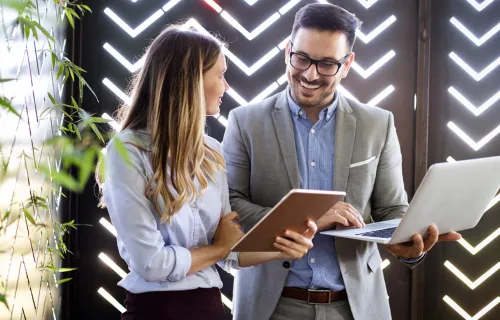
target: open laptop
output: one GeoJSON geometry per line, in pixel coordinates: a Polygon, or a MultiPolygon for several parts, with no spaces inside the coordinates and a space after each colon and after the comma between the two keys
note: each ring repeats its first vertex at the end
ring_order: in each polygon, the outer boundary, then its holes
{"type": "Polygon", "coordinates": [[[407,211],[401,219],[397,219],[368,224],[362,228],[348,228],[321,232],[321,234],[374,242],[395,244],[410,241],[413,235],[419,233],[425,238],[427,234],[428,227],[432,224],[436,225],[440,234],[468,229],[475,227],[484,213],[494,202],[492,201],[500,188],[500,157],[485,158],[445,163],[440,163],[432,165],[427,172],[420,186],[414,196],[407,211]]]}

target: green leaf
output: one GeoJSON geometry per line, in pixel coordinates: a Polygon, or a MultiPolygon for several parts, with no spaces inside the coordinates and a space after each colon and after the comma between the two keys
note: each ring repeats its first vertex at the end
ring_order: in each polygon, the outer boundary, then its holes
{"type": "Polygon", "coordinates": [[[0,97],[0,106],[5,109],[9,112],[10,112],[14,114],[18,117],[21,118],[21,115],[13,108],[11,104],[6,98],[2,97],[0,97]]]}
{"type": "Polygon", "coordinates": [[[87,183],[89,178],[92,173],[94,164],[94,160],[95,156],[94,151],[90,149],[87,149],[84,154],[83,161],[81,161],[79,169],[79,179],[80,187],[83,189],[87,183]]]}
{"type": "Polygon", "coordinates": [[[64,278],[66,279],[61,279],[57,281],[58,286],[59,285],[61,284],[69,281],[73,279],[71,278],[64,278]]]}
{"type": "MultiPolygon", "coordinates": [[[[56,42],[55,40],[46,29],[41,26],[37,21],[32,21],[35,27],[39,29],[48,39],[55,43],[56,42]]],[[[34,31],[36,30],[33,27],[34,31]]]]}
{"type": "Polygon", "coordinates": [[[23,209],[23,211],[26,217],[29,221],[31,224],[35,225],[37,224],[33,217],[29,212],[27,209],[23,209]]]}
{"type": "Polygon", "coordinates": [[[73,125],[74,131],[77,136],[78,136],[79,140],[82,140],[82,138],[79,130],[77,125],[73,125]]]}
{"type": "Polygon", "coordinates": [[[69,22],[73,29],[75,28],[74,21],[73,17],[69,11],[65,10],[65,14],[68,19],[69,22]]]}
{"type": "Polygon", "coordinates": [[[57,55],[53,52],[51,52],[52,68],[53,69],[54,69],[57,58],[57,55]]]}
{"type": "Polygon", "coordinates": [[[103,117],[90,117],[89,122],[94,123],[109,123],[110,121],[110,120],[102,118],[103,117]]]}
{"type": "Polygon", "coordinates": [[[128,165],[132,165],[129,155],[129,154],[125,146],[122,141],[116,137],[113,139],[113,143],[116,149],[116,150],[121,157],[128,165]]]}
{"type": "Polygon", "coordinates": [[[65,68],[63,64],[61,64],[60,63],[58,72],[57,76],[56,80],[57,79],[58,81],[61,76],[65,68]]]}
{"type": "Polygon", "coordinates": [[[8,303],[6,299],[6,295],[2,294],[0,294],[0,302],[5,305],[6,309],[7,307],[7,310],[11,311],[10,310],[8,303]]]}
{"type": "Polygon", "coordinates": [[[100,140],[104,143],[105,143],[104,139],[101,133],[95,124],[91,122],[89,122],[89,125],[94,132],[100,140]]]}
{"type": "Polygon", "coordinates": [[[0,83],[1,83],[12,81],[16,79],[0,79],[0,83]]]}
{"type": "Polygon", "coordinates": [[[60,269],[55,269],[55,271],[60,273],[73,271],[79,269],[77,268],[58,268],[60,269]]]}
{"type": "Polygon", "coordinates": [[[79,184],[74,177],[67,173],[61,170],[58,172],[54,170],[51,173],[48,167],[44,165],[40,165],[40,170],[48,176],[57,184],[63,187],[72,191],[81,191],[80,185],[79,184]]]}
{"type": "Polygon", "coordinates": [[[57,103],[55,99],[50,92],[47,92],[49,98],[53,105],[56,105],[57,103]]]}
{"type": "Polygon", "coordinates": [[[85,5],[81,5],[81,7],[90,12],[91,14],[92,12],[92,11],[89,6],[85,5]]]}
{"type": "Polygon", "coordinates": [[[71,97],[73,108],[78,111],[80,108],[78,105],[78,104],[74,98],[72,97],[71,97]]]}

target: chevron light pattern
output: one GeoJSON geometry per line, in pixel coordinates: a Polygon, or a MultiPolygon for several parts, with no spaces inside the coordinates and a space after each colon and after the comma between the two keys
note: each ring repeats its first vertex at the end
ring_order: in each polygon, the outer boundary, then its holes
{"type": "MultiPolygon", "coordinates": [[[[459,90],[453,86],[449,86],[447,90],[450,97],[449,114],[453,115],[454,111],[463,111],[456,108],[464,108],[471,112],[464,115],[470,117],[470,123],[466,120],[461,119],[460,126],[451,118],[447,123],[447,128],[455,134],[453,138],[458,137],[458,147],[462,145],[470,151],[469,146],[473,151],[472,158],[498,155],[497,153],[485,154],[483,147],[488,144],[497,143],[500,132],[500,123],[482,137],[474,138],[468,133],[470,126],[481,126],[481,122],[487,116],[489,120],[500,120],[498,111],[500,96],[500,91],[480,95],[480,104],[476,104],[477,91],[480,81],[488,81],[497,82],[500,63],[500,56],[492,61],[484,61],[480,58],[474,60],[475,64],[484,62],[482,70],[477,70],[451,49],[448,58],[464,71],[463,76],[466,83],[473,81],[469,88],[473,89],[466,92],[469,87],[464,86],[459,90]]],[[[482,235],[479,242],[473,246],[464,237],[457,242],[468,252],[464,251],[466,259],[470,259],[470,263],[485,271],[476,279],[472,279],[462,271],[458,262],[444,261],[444,268],[454,276],[453,278],[464,284],[463,291],[453,293],[465,300],[473,294],[476,301],[480,299],[490,302],[470,313],[443,291],[443,300],[458,316],[464,319],[480,319],[487,315],[493,320],[492,313],[498,314],[499,295],[491,297],[491,292],[486,292],[481,288],[485,283],[495,281],[498,276],[500,265],[499,257],[488,255],[478,255],[482,250],[498,242],[500,235],[500,226],[493,225],[494,232],[489,231],[482,235]]],[[[459,19],[453,13],[449,20],[450,32],[458,33],[458,39],[462,39],[471,49],[471,53],[467,52],[471,56],[479,57],[478,52],[483,47],[494,55],[499,55],[496,51],[490,49],[497,39],[500,28],[500,23],[497,19],[498,15],[491,15],[497,21],[491,21],[490,28],[479,35],[469,29],[475,24],[466,22],[466,17],[481,17],[480,13],[495,0],[478,1],[474,0],[461,0],[468,3],[478,11],[466,14],[462,12],[459,19]]],[[[500,198],[500,192],[491,201],[486,209],[485,215],[490,219],[498,213],[500,198]]],[[[473,232],[481,232],[482,225],[478,225],[473,232]]],[[[456,161],[450,155],[446,160],[451,163],[456,161]]],[[[451,80],[460,84],[460,80],[455,77],[451,80]]],[[[487,227],[491,227],[490,221],[487,227]]]]}
{"type": "Polygon", "coordinates": [[[458,278],[472,290],[476,289],[476,288],[490,277],[496,273],[500,268],[500,262],[499,262],[492,267],[485,273],[478,278],[477,280],[473,281],[472,281],[466,276],[456,267],[450,262],[446,261],[444,264],[446,268],[447,268],[458,278]]]}
{"type": "Polygon", "coordinates": [[[464,318],[462,319],[471,320],[479,320],[491,310],[497,306],[500,302],[500,296],[495,298],[495,299],[486,305],[486,306],[473,316],[471,316],[461,307],[452,299],[448,296],[447,295],[443,297],[443,300],[461,316],[464,318]]]}
{"type": "Polygon", "coordinates": [[[450,20],[450,22],[478,47],[485,43],[487,41],[494,36],[500,31],[500,22],[494,27],[491,29],[489,31],[479,38],[475,35],[457,19],[453,16],[450,20]]]}

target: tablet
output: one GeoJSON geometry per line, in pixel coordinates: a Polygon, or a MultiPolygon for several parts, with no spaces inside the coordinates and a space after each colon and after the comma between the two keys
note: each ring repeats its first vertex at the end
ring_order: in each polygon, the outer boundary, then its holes
{"type": "Polygon", "coordinates": [[[307,230],[307,220],[316,221],[320,218],[339,201],[343,200],[346,192],[295,189],[293,189],[273,208],[242,238],[233,246],[232,251],[237,252],[275,252],[280,251],[273,245],[277,236],[285,237],[284,234],[285,230],[294,231],[301,234],[307,230]]]}

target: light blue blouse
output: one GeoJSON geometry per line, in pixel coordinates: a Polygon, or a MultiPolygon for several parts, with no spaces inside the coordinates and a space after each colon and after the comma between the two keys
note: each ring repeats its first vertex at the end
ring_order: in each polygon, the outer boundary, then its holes
{"type": "MultiPolygon", "coordinates": [[[[222,282],[214,265],[187,277],[192,259],[189,249],[210,245],[222,212],[225,216],[231,211],[229,202],[226,172],[219,172],[215,183],[210,181],[207,190],[193,204],[186,204],[173,216],[171,224],[161,223],[153,204],[145,195],[145,187],[153,173],[151,162],[151,136],[142,131],[123,130],[106,147],[105,179],[103,194],[111,220],[117,232],[117,242],[120,255],[128,265],[130,271],[118,285],[133,293],[156,291],[166,291],[189,290],[199,288],[222,287],[222,282]],[[131,163],[127,163],[117,151],[115,139],[119,139],[125,145],[131,163]]],[[[218,265],[228,272],[231,268],[239,269],[237,253],[232,253],[218,265]]],[[[221,153],[220,142],[206,135],[204,140],[213,148],[221,153]]],[[[164,209],[164,201],[160,199],[160,208],[164,209]]]]}

